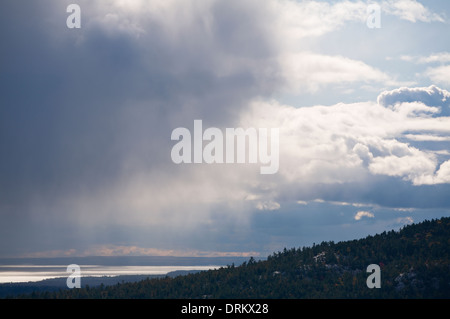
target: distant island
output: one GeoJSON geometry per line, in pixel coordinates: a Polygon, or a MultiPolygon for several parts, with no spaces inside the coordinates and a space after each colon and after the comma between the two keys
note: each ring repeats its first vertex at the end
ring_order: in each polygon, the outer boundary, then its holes
{"type": "Polygon", "coordinates": [[[184,298],[212,299],[231,298],[252,298],[259,299],[278,298],[282,299],[299,298],[343,298],[347,299],[364,298],[390,299],[405,298],[411,299],[418,298],[450,298],[450,218],[446,217],[436,220],[427,220],[423,222],[406,226],[398,231],[391,230],[361,239],[335,243],[326,241],[311,247],[293,248],[274,253],[265,260],[257,260],[251,258],[238,266],[232,264],[218,269],[186,274],[179,276],[161,276],[157,278],[148,278],[134,282],[120,283],[75,289],[61,289],[57,291],[36,291],[31,294],[16,295],[15,298],[90,298],[94,299],[125,298],[157,298],[161,299],[184,298]],[[368,276],[367,267],[372,264],[379,265],[381,274],[381,287],[370,289],[366,283],[368,276]]]}

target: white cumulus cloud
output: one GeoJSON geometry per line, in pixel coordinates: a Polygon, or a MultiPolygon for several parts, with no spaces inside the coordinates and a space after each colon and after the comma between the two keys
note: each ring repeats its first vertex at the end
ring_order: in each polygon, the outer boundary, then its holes
{"type": "Polygon", "coordinates": [[[360,220],[364,217],[370,218],[374,218],[375,217],[373,213],[365,211],[359,211],[355,214],[354,219],[356,220],[360,220]]]}
{"type": "Polygon", "coordinates": [[[280,167],[279,174],[292,183],[340,183],[362,181],[373,175],[397,177],[416,185],[443,183],[447,177],[447,164],[441,164],[436,151],[430,150],[423,146],[412,146],[407,142],[417,134],[421,137],[429,135],[444,141],[450,136],[450,117],[445,116],[440,108],[445,106],[450,93],[435,86],[428,88],[404,88],[383,92],[378,99],[379,103],[365,102],[350,104],[339,104],[328,106],[316,106],[297,108],[275,102],[255,101],[251,109],[244,112],[242,116],[242,126],[268,127],[280,127],[280,167]]]}

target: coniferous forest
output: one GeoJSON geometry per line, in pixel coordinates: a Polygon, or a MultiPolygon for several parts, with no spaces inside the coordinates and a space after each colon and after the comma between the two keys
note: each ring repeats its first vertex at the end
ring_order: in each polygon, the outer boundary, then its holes
{"type": "Polygon", "coordinates": [[[343,242],[325,242],[311,247],[293,248],[274,253],[265,260],[257,262],[253,257],[239,266],[231,265],[214,270],[170,278],[148,279],[133,283],[120,283],[116,285],[47,292],[42,292],[19,296],[21,298],[155,298],[163,299],[180,298],[283,298],[422,298],[450,298],[450,218],[442,218],[406,226],[398,231],[389,231],[362,239],[343,242]],[[381,288],[368,288],[366,281],[371,274],[366,271],[369,264],[376,264],[380,266],[381,278],[381,288]]]}

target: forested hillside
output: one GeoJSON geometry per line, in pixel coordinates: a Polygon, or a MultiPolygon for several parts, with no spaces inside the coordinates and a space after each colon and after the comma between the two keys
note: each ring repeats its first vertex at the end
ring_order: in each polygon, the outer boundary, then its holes
{"type": "Polygon", "coordinates": [[[39,298],[450,298],[450,217],[407,226],[399,231],[390,231],[358,240],[335,243],[326,242],[310,247],[287,249],[273,254],[263,261],[256,261],[252,258],[239,267],[233,265],[215,270],[173,278],[150,279],[134,283],[117,284],[113,286],[67,290],[49,293],[36,293],[26,297],[39,298]],[[379,264],[381,271],[381,288],[368,289],[366,279],[370,274],[366,270],[369,264],[379,264]]]}

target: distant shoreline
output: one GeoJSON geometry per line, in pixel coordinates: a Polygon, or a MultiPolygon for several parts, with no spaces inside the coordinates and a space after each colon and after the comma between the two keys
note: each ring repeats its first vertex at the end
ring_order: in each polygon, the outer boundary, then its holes
{"type": "MultiPolygon", "coordinates": [[[[234,264],[237,265],[246,261],[251,257],[190,257],[168,256],[87,256],[83,257],[55,257],[33,258],[0,258],[0,266],[17,265],[67,265],[71,264],[88,265],[117,266],[187,266],[228,265],[234,264]]],[[[266,258],[253,257],[258,260],[266,258]]]]}
{"type": "MultiPolygon", "coordinates": [[[[0,299],[9,298],[13,298],[20,295],[26,295],[31,294],[34,292],[43,292],[47,291],[49,292],[67,289],[66,280],[67,277],[60,277],[56,278],[51,278],[38,281],[7,283],[0,283],[0,299]]],[[[125,283],[137,282],[148,279],[153,279],[169,277],[174,277],[196,273],[197,273],[203,270],[177,270],[165,274],[155,275],[128,275],[106,276],[97,276],[93,277],[89,276],[81,278],[81,287],[84,288],[88,286],[91,287],[95,287],[103,285],[106,286],[110,286],[125,283]]]]}
{"type": "MultiPolygon", "coordinates": [[[[166,256],[90,256],[86,257],[27,258],[0,258],[0,286],[4,291],[6,288],[40,286],[66,288],[66,281],[68,277],[67,266],[71,264],[77,264],[81,267],[82,286],[86,284],[92,285],[134,281],[144,279],[148,277],[161,277],[201,271],[234,265],[238,266],[249,259],[245,257],[188,257],[166,256]]],[[[0,290],[0,296],[4,295],[0,290]]]]}
{"type": "MultiPolygon", "coordinates": [[[[159,275],[163,276],[176,271],[200,271],[214,269],[218,269],[224,265],[196,265],[182,266],[178,265],[164,266],[132,266],[84,265],[80,265],[81,278],[92,277],[106,277],[129,276],[137,275],[148,276],[159,275]]],[[[7,283],[16,283],[37,282],[50,279],[63,278],[64,280],[73,273],[67,271],[67,266],[63,265],[8,265],[6,266],[0,266],[0,284],[7,283]]]]}

